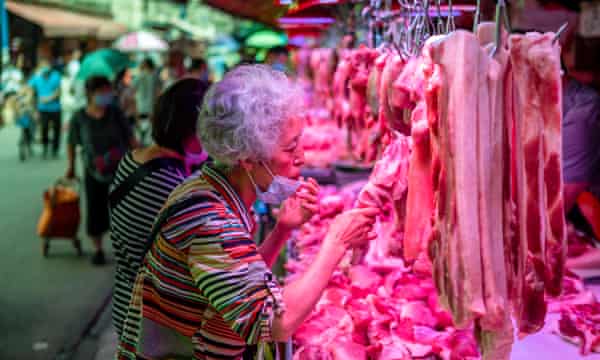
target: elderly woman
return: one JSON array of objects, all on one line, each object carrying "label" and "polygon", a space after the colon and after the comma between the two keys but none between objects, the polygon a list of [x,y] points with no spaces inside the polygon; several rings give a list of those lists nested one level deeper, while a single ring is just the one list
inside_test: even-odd
[{"label": "elderly woman", "polygon": [[[250,65],[236,68],[207,92],[201,112],[198,129],[204,149],[216,160],[214,165],[207,165],[173,191],[155,224],[150,251],[146,257],[137,278],[118,352],[120,359],[221,359],[276,358],[271,342],[286,341],[309,314],[320,297],[336,267],[348,249],[363,246],[373,237],[372,227],[377,209],[352,210],[337,217],[332,224],[310,268],[294,282],[280,288],[269,270],[292,229],[307,221],[317,210],[318,187],[314,181],[297,181],[303,161],[303,153],[299,141],[303,127],[299,93],[284,74],[261,65]],[[257,247],[253,240],[254,223],[250,208],[257,198],[274,205],[282,204],[277,225],[263,244]]]}]

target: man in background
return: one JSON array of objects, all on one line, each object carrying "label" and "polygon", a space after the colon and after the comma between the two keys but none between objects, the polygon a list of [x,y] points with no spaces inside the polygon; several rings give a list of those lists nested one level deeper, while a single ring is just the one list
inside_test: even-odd
[{"label": "man in background", "polygon": [[[61,105],[60,101],[61,91],[61,75],[58,71],[51,67],[51,63],[48,58],[42,57],[38,69],[28,82],[28,84],[33,90],[37,100],[37,108],[41,125],[42,134],[43,156],[45,160],[48,156],[49,147],[51,144],[52,157],[57,158],[59,154],[61,134]],[[52,139],[50,140],[49,135],[51,129],[52,133]]]},{"label": "man in background", "polygon": [[189,67],[187,75],[194,78],[199,79],[205,82],[209,82],[211,80],[209,74],[208,64],[204,59],[200,58],[193,58]]},{"label": "man in background", "polygon": [[270,49],[265,59],[265,64],[270,65],[274,69],[279,71],[286,72],[288,68],[289,57],[289,53],[286,47],[281,46]]},{"label": "man in background", "polygon": [[132,84],[135,92],[135,96],[137,113],[137,123],[138,137],[142,145],[147,145],[147,140],[150,129],[150,118],[156,96],[156,90],[157,88],[154,62],[149,58],[144,59],[140,65],[139,71]]},{"label": "man in background", "polygon": [[[563,170],[564,186],[563,190],[565,210],[569,221],[579,230],[584,232],[591,236],[597,236],[577,205],[577,199],[583,192],[590,192],[599,200],[600,198],[600,95],[592,87],[577,80],[571,75],[570,71],[573,67],[572,61],[567,61],[574,59],[572,46],[565,46],[563,53],[563,120],[562,128],[563,154]],[[567,266],[571,269],[600,269],[600,249],[593,249],[578,257],[568,259]]]},{"label": "man in background", "polygon": [[572,210],[579,195],[585,191],[591,191],[596,197],[600,197],[600,97],[594,89],[581,83],[565,74],[563,81],[563,162],[565,210],[568,212]]},{"label": "man in background", "polygon": [[76,49],[71,53],[69,61],[65,67],[61,83],[61,93],[60,100],[61,104],[62,122],[66,123],[70,121],[73,115],[83,104],[83,100],[77,95],[77,79],[76,77],[79,71],[81,53],[79,49]]}]

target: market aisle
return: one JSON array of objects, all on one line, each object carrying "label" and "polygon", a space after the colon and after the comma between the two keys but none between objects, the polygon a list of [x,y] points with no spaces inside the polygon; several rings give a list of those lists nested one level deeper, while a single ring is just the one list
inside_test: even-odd
[{"label": "market aisle", "polygon": [[[0,129],[0,187],[1,191],[0,230],[2,237],[0,244],[0,315],[0,359],[53,359],[62,352],[65,356],[110,294],[112,282],[113,266],[93,267],[90,263],[91,244],[79,227],[85,255],[79,259],[70,242],[58,240],[51,242],[49,258],[44,259],[41,254],[40,240],[35,233],[37,221],[41,211],[43,190],[65,172],[64,152],[59,160],[42,161],[39,155],[41,150],[36,146],[37,156],[23,164],[18,161],[17,150],[18,129],[9,126]],[[110,251],[110,244],[107,240],[105,249]]]}]

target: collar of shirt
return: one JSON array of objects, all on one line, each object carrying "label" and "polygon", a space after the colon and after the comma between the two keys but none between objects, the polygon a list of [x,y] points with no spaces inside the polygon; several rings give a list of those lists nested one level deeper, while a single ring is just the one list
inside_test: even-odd
[{"label": "collar of shirt", "polygon": [[223,175],[217,170],[205,164],[202,168],[202,174],[208,183],[212,186],[223,196],[230,206],[242,220],[247,231],[251,234],[253,233],[254,222],[250,213],[235,190]]}]

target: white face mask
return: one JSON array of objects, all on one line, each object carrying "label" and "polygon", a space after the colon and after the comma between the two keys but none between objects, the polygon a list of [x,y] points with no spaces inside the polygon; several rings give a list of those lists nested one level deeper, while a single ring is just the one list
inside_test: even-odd
[{"label": "white face mask", "polygon": [[288,198],[293,195],[301,184],[301,182],[277,175],[273,175],[268,166],[264,165],[267,170],[272,177],[273,178],[267,190],[263,192],[257,185],[252,176],[247,172],[250,180],[253,184],[257,195],[257,199],[267,204],[274,205],[280,205]]}]

